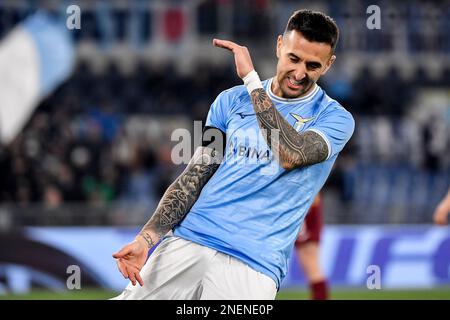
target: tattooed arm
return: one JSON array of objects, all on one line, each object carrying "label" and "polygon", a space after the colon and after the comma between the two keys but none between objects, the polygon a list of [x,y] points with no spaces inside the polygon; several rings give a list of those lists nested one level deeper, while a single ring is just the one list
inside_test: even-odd
[{"label": "tattooed arm", "polygon": [[218,168],[220,164],[221,156],[212,148],[203,146],[198,148],[184,171],[168,188],[162,198],[156,210],[148,222],[142,229],[133,242],[126,245],[120,250],[112,255],[117,261],[118,268],[125,278],[129,278],[134,286],[138,281],[142,287],[143,281],[139,272],[146,262],[148,251],[152,247],[169,231],[184,218],[198,198],[202,189]]},{"label": "tattooed arm", "polygon": [[218,168],[220,162],[213,158],[213,150],[207,147],[199,147],[184,171],[168,188],[162,198],[155,212],[147,223],[142,229],[139,234],[146,241],[149,249],[162,237],[176,225],[180,222],[189,211],[199,196],[202,189]]},{"label": "tattooed arm", "polygon": [[[260,128],[267,134],[263,134],[274,155],[278,160],[283,168],[289,170],[299,167],[303,167],[324,161],[327,157],[328,153],[328,148],[326,143],[320,135],[312,131],[307,131],[304,133],[298,133],[277,110],[269,97],[263,88],[256,88],[251,93],[251,98]],[[274,133],[278,135],[274,137]]]}]

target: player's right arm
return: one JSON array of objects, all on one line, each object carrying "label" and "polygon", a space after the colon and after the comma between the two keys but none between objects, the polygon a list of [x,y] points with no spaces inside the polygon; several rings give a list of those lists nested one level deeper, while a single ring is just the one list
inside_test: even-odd
[{"label": "player's right arm", "polygon": [[218,168],[223,155],[214,148],[210,146],[200,146],[197,150],[187,166],[180,176],[170,185],[164,194],[150,220],[146,223],[133,242],[129,243],[118,252],[113,254],[113,257],[117,259],[118,268],[124,277],[130,279],[134,286],[137,280],[142,287],[143,282],[139,274],[139,272],[145,263],[148,252],[160,239],[184,218],[198,198],[202,189]]}]

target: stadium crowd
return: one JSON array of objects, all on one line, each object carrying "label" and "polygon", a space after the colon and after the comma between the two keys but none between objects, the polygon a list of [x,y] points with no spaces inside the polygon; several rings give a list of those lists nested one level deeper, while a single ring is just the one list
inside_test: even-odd
[{"label": "stadium crowd", "polygon": [[[139,66],[139,71],[129,75],[122,74],[112,63],[102,74],[94,74],[87,64],[80,64],[70,80],[40,105],[25,129],[10,146],[3,146],[0,150],[0,167],[2,178],[0,182],[0,201],[17,203],[22,206],[35,202],[41,202],[50,207],[56,207],[65,202],[89,202],[92,206],[109,204],[115,201],[127,203],[139,203],[152,208],[169,182],[180,169],[170,161],[170,150],[165,143],[156,144],[144,143],[128,136],[124,126],[127,119],[135,114],[153,116],[164,115],[169,116],[184,115],[192,120],[204,120],[210,104],[221,90],[238,83],[231,72],[201,65],[194,76],[182,76],[165,68],[156,69],[148,66]],[[392,119],[403,116],[416,87],[433,86],[433,82],[422,76],[406,80],[395,75],[395,69],[383,78],[378,79],[370,75],[370,70],[364,69],[349,86],[350,94],[343,93],[338,99],[357,117],[377,116],[382,115]],[[343,183],[338,177],[342,174],[339,170],[343,164],[356,161],[357,146],[353,143],[343,155],[332,180],[336,184]],[[431,156],[423,163],[424,168],[432,169],[439,163],[437,158],[446,154]],[[330,92],[339,95],[339,88],[334,89],[333,84],[321,83]],[[449,83],[449,79],[444,77],[438,84]]]},{"label": "stadium crowd", "polygon": [[[117,222],[126,221],[127,208],[140,204],[142,217],[153,209],[167,185],[182,168],[171,161],[170,131],[158,141],[132,135],[127,125],[131,118],[145,116],[164,124],[165,119],[183,117],[191,120],[204,120],[210,105],[220,91],[242,82],[235,75],[232,63],[218,65],[199,60],[189,73],[180,73],[175,63],[153,63],[140,58],[132,71],[124,72],[113,58],[103,58],[110,63],[99,73],[89,59],[79,59],[71,78],[40,104],[22,132],[9,146],[0,146],[0,200],[2,209],[11,204],[16,208],[28,208],[38,203],[45,208],[58,208],[69,203],[88,203],[88,208],[118,207]],[[355,117],[357,125],[355,135],[338,160],[326,188],[335,191],[343,205],[340,215],[332,222],[428,222],[426,214],[436,204],[450,182],[449,123],[448,117],[418,121],[411,113],[413,103],[423,90],[448,90],[450,86],[450,65],[445,65],[438,73],[429,71],[426,63],[420,63],[407,75],[394,66],[380,75],[370,67],[355,68],[354,76],[348,77],[339,71],[329,75],[320,83],[331,96],[341,102]],[[115,6],[113,2],[98,2],[99,8],[87,1],[83,3],[83,28],[73,33],[75,42],[81,44],[92,41],[106,54],[116,43],[125,42],[142,47],[161,37],[173,45],[169,50],[175,51],[191,31],[199,38],[223,33],[236,40],[260,41],[258,48],[269,47],[257,36],[258,23],[265,21],[276,37],[278,22],[298,4],[293,1],[283,1],[279,4],[263,1],[197,1],[195,13],[190,15],[175,5],[164,12],[162,22],[167,28],[151,29],[156,25],[152,21],[160,10],[157,5],[137,1],[128,6]],[[446,55],[450,50],[448,27],[450,11],[440,3],[414,1],[407,4],[382,2],[383,32],[354,27],[365,24],[365,9],[371,2],[329,0],[316,3],[328,11],[344,29],[337,55],[376,57],[399,51],[413,57],[417,54]],[[0,5],[0,36],[4,36],[21,20],[36,9],[33,1]],[[376,205],[396,206],[403,205],[402,214],[390,221],[389,210],[381,210]],[[411,198],[421,200],[421,214],[406,215]],[[407,186],[418,181],[424,189],[422,197],[413,198]],[[380,212],[385,211],[387,216],[376,216],[362,204]],[[195,19],[196,30],[188,30],[186,21]],[[400,47],[398,37],[406,39],[406,46]],[[402,181],[401,185],[392,184],[389,179]],[[226,24],[228,13],[233,23]],[[396,28],[399,22],[407,28]],[[130,27],[132,22],[141,27]]]}]

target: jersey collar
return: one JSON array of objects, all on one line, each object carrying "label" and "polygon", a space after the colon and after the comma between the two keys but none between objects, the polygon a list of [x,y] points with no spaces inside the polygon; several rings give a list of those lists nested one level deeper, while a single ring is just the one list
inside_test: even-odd
[{"label": "jersey collar", "polygon": [[319,86],[316,84],[314,84],[314,89],[307,95],[302,97],[290,99],[286,98],[282,98],[275,95],[272,91],[271,86],[273,79],[274,78],[270,78],[267,83],[267,87],[266,91],[268,92],[269,97],[273,100],[280,102],[287,103],[296,103],[310,101],[316,94],[319,90]]}]

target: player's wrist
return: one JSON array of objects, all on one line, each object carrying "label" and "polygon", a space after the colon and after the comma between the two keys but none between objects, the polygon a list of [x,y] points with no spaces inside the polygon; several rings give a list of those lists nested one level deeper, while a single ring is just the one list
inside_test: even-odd
[{"label": "player's wrist", "polygon": [[146,232],[141,232],[135,237],[135,241],[136,241],[147,248],[150,249],[154,246],[156,242],[154,241],[150,235]]},{"label": "player's wrist", "polygon": [[244,84],[246,87],[249,94],[251,94],[251,93],[253,90],[263,88],[263,86],[259,76],[255,70],[252,70],[243,78]]}]

